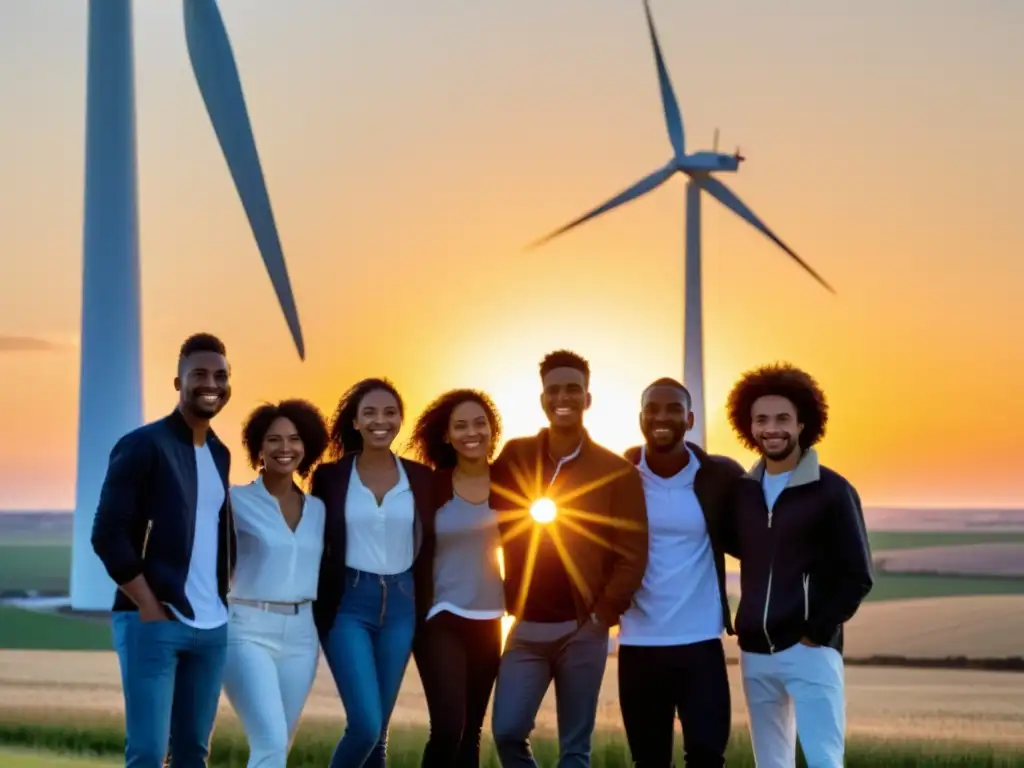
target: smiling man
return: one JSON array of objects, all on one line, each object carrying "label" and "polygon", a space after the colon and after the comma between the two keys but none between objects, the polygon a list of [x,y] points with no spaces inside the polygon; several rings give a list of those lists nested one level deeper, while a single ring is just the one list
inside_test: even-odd
[{"label": "smiling man", "polygon": [[873,584],[870,554],[859,496],[846,478],[820,464],[815,447],[825,434],[828,412],[825,396],[812,377],[791,365],[771,365],[746,373],[732,390],[728,402],[729,419],[745,446],[760,453],[760,460],[738,485],[728,551],[740,558],[741,594],[736,625],[752,743],[758,768],[781,768],[794,765],[797,737],[809,766],[816,768],[840,768],[844,763],[845,723],[843,625],[854,616]]},{"label": "smiling man", "polygon": [[[534,436],[509,441],[491,467],[491,506],[498,512],[503,541],[506,607],[517,620],[508,637],[497,680],[493,709],[493,734],[503,768],[536,768],[528,741],[538,709],[553,680],[557,705],[561,768],[589,766],[598,699],[608,656],[609,627],[617,625],[640,585],[647,559],[647,515],[639,474],[628,461],[591,441],[583,424],[584,414],[591,404],[589,363],[574,352],[560,350],[547,355],[540,365],[542,408],[551,425]],[[556,514],[538,515],[530,530],[523,533],[524,504],[508,496],[524,497],[528,505],[539,497],[553,500]],[[531,536],[540,544],[531,548]]]},{"label": "smiling man", "polygon": [[170,734],[172,764],[186,766],[205,765],[220,694],[227,642],[227,592],[235,557],[235,532],[228,499],[229,452],[210,429],[210,421],[230,399],[229,368],[223,343],[210,334],[195,334],[180,349],[175,388],[179,393],[179,405],[170,415],[126,434],[112,449],[91,536],[94,550],[118,587],[113,603],[113,637],[121,668],[126,718],[126,767],[155,768],[163,766]]},{"label": "smiling man", "polygon": [[627,450],[626,455],[638,468],[645,492],[649,529],[649,559],[643,582],[629,610],[623,615],[619,637],[619,684],[621,712],[634,765],[638,768],[666,768],[673,763],[674,720],[678,716],[682,727],[686,766],[693,768],[723,767],[731,726],[731,698],[721,633],[733,633],[726,592],[723,532],[727,529],[733,493],[744,470],[732,459],[707,454],[697,446],[686,442],[686,434],[693,425],[690,394],[681,382],[665,377],[647,386],[641,398],[640,428],[646,444]]}]

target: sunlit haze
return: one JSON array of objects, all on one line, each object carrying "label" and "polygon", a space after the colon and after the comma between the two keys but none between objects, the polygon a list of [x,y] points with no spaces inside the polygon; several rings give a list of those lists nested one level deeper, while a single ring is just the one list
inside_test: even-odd
[{"label": "sunlit haze", "polygon": [[[604,0],[360,4],[313,0],[222,0],[306,335],[307,362],[295,353],[195,84],[185,48],[180,2],[135,3],[146,417],[159,417],[174,408],[173,378],[178,345],[192,331],[207,330],[224,338],[233,370],[233,398],[214,425],[234,453],[233,480],[251,479],[240,449],[240,422],[259,401],[303,395],[331,413],[340,394],[359,377],[391,377],[406,399],[408,423],[439,391],[456,386],[482,387],[498,402],[507,438],[542,427],[538,362],[552,348],[570,347],[591,361],[593,405],[585,420],[594,438],[618,451],[638,442],[639,393],[654,377],[682,375],[683,180],[531,252],[523,247],[657,168],[671,157],[641,3]],[[717,126],[723,152],[740,146],[747,160],[727,183],[838,291],[830,296],[763,237],[709,198],[704,201],[704,305],[709,449],[749,462],[725,421],[728,387],[749,367],[784,358],[816,375],[833,408],[821,458],[853,481],[867,505],[1024,505],[1024,397],[1023,217],[1019,214],[1024,93],[1024,4],[1002,0],[918,3],[739,0],[687,3],[651,0],[692,149],[709,148]],[[4,236],[0,326],[0,508],[70,509],[74,497],[82,224],[86,2],[6,0],[0,8],[0,228]]]}]

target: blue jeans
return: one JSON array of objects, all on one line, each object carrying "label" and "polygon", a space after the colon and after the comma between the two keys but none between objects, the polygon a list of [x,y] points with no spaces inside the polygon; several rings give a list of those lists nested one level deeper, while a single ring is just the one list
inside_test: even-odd
[{"label": "blue jeans", "polygon": [[347,568],[345,589],[334,623],[322,640],[324,653],[346,712],[346,729],[332,756],[329,768],[385,768],[388,724],[393,711],[410,657],[416,621],[414,581],[411,571],[384,576]]},{"label": "blue jeans", "polygon": [[585,622],[564,636],[552,639],[533,639],[530,630],[544,629],[544,625],[514,626],[507,639],[497,678],[492,715],[492,732],[502,768],[537,768],[529,743],[537,713],[550,684],[554,681],[559,747],[559,768],[587,768],[590,764],[590,754],[599,696],[607,661],[609,637],[608,628]]},{"label": "blue jeans", "polygon": [[126,724],[125,768],[162,768],[170,744],[171,761],[175,768],[206,768],[209,746],[218,707],[227,646],[227,626],[206,630],[192,628],[174,619],[155,622],[142,622],[135,611],[114,612],[112,619],[113,643],[119,659],[125,702]]}]

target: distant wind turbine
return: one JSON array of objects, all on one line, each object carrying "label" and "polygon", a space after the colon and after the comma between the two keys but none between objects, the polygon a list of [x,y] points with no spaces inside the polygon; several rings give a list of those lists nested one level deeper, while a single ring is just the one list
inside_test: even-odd
[{"label": "distant wind turbine", "polygon": [[[83,610],[109,610],[115,588],[90,547],[91,528],[110,449],[119,437],[142,423],[141,310],[139,270],[136,141],[132,16],[132,0],[90,0],[88,19],[86,128],[82,309],[76,503],[70,593],[72,607]],[[296,306],[230,42],[215,0],[183,0],[186,43],[197,83],[299,355],[304,360],[304,343]]]},{"label": "distant wind turbine", "polygon": [[644,5],[657,71],[667,130],[674,156],[663,166],[601,205],[528,246],[535,248],[591,219],[651,192],[678,172],[687,175],[686,200],[684,382],[693,399],[694,423],[689,439],[702,447],[706,444],[703,355],[701,266],[701,193],[706,192],[769,238],[828,290],[834,293],[834,289],[763,223],[760,218],[721,181],[710,174],[718,172],[736,172],[744,159],[738,151],[731,156],[717,152],[717,131],[714,151],[698,151],[687,155],[682,117],[660,47],[648,0],[644,0]]}]

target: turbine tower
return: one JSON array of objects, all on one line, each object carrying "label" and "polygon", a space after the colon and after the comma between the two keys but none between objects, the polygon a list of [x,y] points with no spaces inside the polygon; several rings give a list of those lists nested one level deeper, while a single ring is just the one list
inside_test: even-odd
[{"label": "turbine tower", "polygon": [[[82,310],[77,472],[70,593],[72,607],[79,610],[109,610],[115,588],[91,547],[91,529],[110,450],[119,437],[142,424],[141,318],[132,16],[132,0],[90,0],[88,19]],[[215,0],[183,0],[185,35],[195,78],[301,360],[305,358],[304,345],[298,314],[230,43]]]},{"label": "turbine tower", "polygon": [[679,172],[686,176],[685,296],[684,341],[684,382],[693,399],[694,427],[689,434],[689,439],[703,448],[706,444],[702,307],[701,242],[700,216],[702,192],[706,192],[769,238],[828,290],[834,293],[833,288],[765,225],[758,216],[712,173],[736,172],[744,158],[737,151],[734,155],[721,154],[716,150],[687,153],[684,128],[680,110],[664,60],[647,0],[643,0],[655,61],[667,130],[674,156],[667,163],[609,200],[566,225],[531,244],[532,249],[589,220],[651,192]]}]

